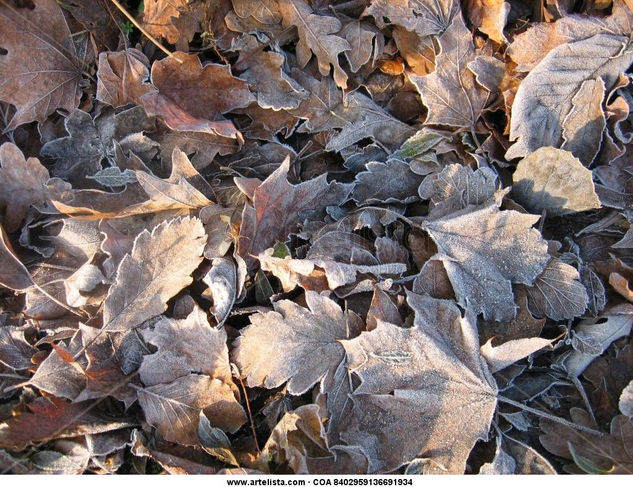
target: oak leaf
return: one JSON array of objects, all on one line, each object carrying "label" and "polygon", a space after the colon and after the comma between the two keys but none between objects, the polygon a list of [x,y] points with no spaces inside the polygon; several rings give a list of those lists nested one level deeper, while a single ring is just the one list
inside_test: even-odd
[{"label": "oak leaf", "polygon": [[128,330],[135,328],[144,321],[160,314],[166,309],[168,300],[192,282],[191,274],[201,262],[206,236],[201,221],[196,218],[183,218],[164,222],[154,228],[151,233],[146,230],[136,237],[133,250],[123,258],[118,269],[115,282],[110,289],[104,303],[103,320],[103,328],[109,331]]}]

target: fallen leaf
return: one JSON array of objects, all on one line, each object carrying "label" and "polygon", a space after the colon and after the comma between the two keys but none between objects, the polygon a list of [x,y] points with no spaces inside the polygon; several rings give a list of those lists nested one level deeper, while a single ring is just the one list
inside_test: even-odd
[{"label": "fallen leaf", "polygon": [[511,7],[510,3],[503,0],[467,0],[464,6],[465,11],[468,12],[468,18],[472,24],[494,41],[500,44],[507,42],[506,38],[503,31],[504,30]]},{"label": "fallen leaf", "polygon": [[492,340],[487,341],[481,348],[481,353],[488,364],[490,371],[494,373],[504,369],[516,362],[550,345],[553,341],[545,338],[531,337],[533,338],[524,338],[511,340],[497,346],[492,346]]},{"label": "fallen leaf", "polygon": [[358,376],[361,382],[352,394],[353,406],[348,426],[341,436],[347,444],[359,447],[370,461],[370,472],[389,472],[418,456],[433,460],[424,468],[427,473],[463,473],[469,453],[476,441],[487,434],[496,403],[496,387],[484,361],[478,351],[475,317],[468,311],[464,318],[453,302],[409,294],[408,301],[415,311],[414,328],[402,328],[382,322],[375,329],[343,343],[349,359],[349,370]]},{"label": "fallen leaf", "polygon": [[475,76],[468,68],[468,64],[475,59],[476,53],[472,41],[472,37],[465,25],[461,16],[457,15],[440,39],[441,52],[436,59],[436,70],[431,74],[424,76],[410,75],[409,77],[422,97],[422,101],[429,110],[425,124],[430,125],[446,125],[473,131],[483,109],[491,102],[491,94],[476,83]]},{"label": "fallen leaf", "polygon": [[274,304],[275,311],[250,316],[251,324],[243,330],[237,340],[233,358],[251,387],[275,388],[287,382],[287,389],[290,394],[301,395],[311,388],[329,372],[334,370],[344,357],[345,352],[339,341],[354,337],[360,332],[359,319],[350,312],[343,312],[334,301],[310,291],[306,293],[307,309],[285,299]]},{"label": "fallen leaf", "polygon": [[513,176],[513,197],[530,211],[537,213],[547,210],[548,214],[559,215],[599,208],[601,204],[595,191],[591,172],[582,165],[580,161],[569,152],[551,147],[544,147],[535,151],[520,161]]},{"label": "fallen leaf", "polygon": [[96,99],[116,108],[130,103],[139,104],[142,95],[156,90],[149,82],[149,59],[140,51],[131,47],[124,51],[108,52],[100,52],[98,60],[97,83]]},{"label": "fallen leaf", "polygon": [[531,285],[548,263],[547,246],[536,230],[531,227],[539,217],[506,210],[500,211],[494,201],[477,207],[472,206],[437,220],[425,222],[423,226],[438,247],[437,259],[442,261],[454,289],[458,302],[461,306],[483,314],[485,319],[491,318],[497,321],[510,321],[515,315],[515,310],[511,283],[520,283]]},{"label": "fallen leaf", "polygon": [[325,174],[312,180],[293,185],[288,182],[287,176],[290,166],[290,159],[286,158],[280,166],[263,182],[256,189],[252,198],[253,206],[246,204],[243,211],[237,250],[252,270],[254,263],[253,257],[271,246],[277,241],[284,241],[294,225],[301,223],[304,219],[323,211],[328,205],[339,205],[345,201],[351,189],[350,186],[335,182],[327,183]]},{"label": "fallen leaf", "polygon": [[417,175],[411,171],[408,164],[398,159],[392,158],[384,162],[370,162],[365,166],[366,170],[356,175],[356,181],[351,197],[360,204],[373,204],[381,202],[395,202],[410,203],[416,200],[415,192],[424,178]]},{"label": "fallen leaf", "polygon": [[258,21],[265,24],[275,24],[281,22],[282,18],[275,0],[232,0],[233,9],[238,16],[242,18],[253,17]]},{"label": "fallen leaf", "polygon": [[198,445],[197,431],[200,412],[203,410],[213,425],[221,428],[226,431],[233,432],[237,431],[246,420],[246,415],[240,404],[236,401],[231,387],[218,379],[214,379],[205,375],[191,374],[179,378],[169,383],[163,383],[148,387],[138,389],[138,399],[148,423],[155,427],[166,440],[184,445]]},{"label": "fallen leaf", "polygon": [[339,64],[338,57],[340,53],[351,49],[350,44],[344,39],[336,34],[341,30],[342,24],[337,18],[315,14],[309,4],[304,0],[278,0],[278,7],[283,19],[283,26],[297,26],[299,41],[296,46],[297,60],[299,68],[304,68],[310,60],[312,53],[316,56],[320,73],[324,76],[329,75],[332,66],[334,79],[337,85],[343,89],[347,88],[347,76]]},{"label": "fallen leaf", "polygon": [[212,259],[212,268],[203,278],[203,282],[208,285],[213,302],[212,312],[216,319],[219,327],[223,324],[227,318],[236,300],[242,293],[246,271],[244,261],[240,259],[240,269],[233,259],[222,257],[217,257]]},{"label": "fallen leaf", "polygon": [[183,218],[164,222],[153,229],[151,233],[145,230],[136,237],[133,250],[123,258],[118,269],[115,282],[110,289],[104,303],[103,320],[103,329],[110,331],[120,331],[131,330],[146,320],[162,313],[167,307],[166,301],[192,282],[191,273],[197,268],[201,261],[206,238],[202,224],[198,218]]},{"label": "fallen leaf", "polygon": [[0,285],[16,291],[22,291],[30,288],[35,284],[29,272],[19,259],[18,259],[10,245],[7,237],[1,225],[0,228]]},{"label": "fallen leaf", "polygon": [[3,33],[2,48],[6,53],[0,57],[0,99],[16,106],[16,111],[6,128],[13,129],[22,124],[34,121],[44,122],[47,117],[59,109],[70,112],[78,106],[81,95],[79,84],[82,78],[82,70],[70,30],[60,7],[55,0],[34,0],[34,8],[16,8],[4,2],[0,8],[0,29]]},{"label": "fallen leaf", "polygon": [[438,2],[433,0],[372,0],[370,6],[365,9],[363,16],[369,15],[373,16],[379,28],[384,28],[389,24],[395,24],[403,27],[407,30],[415,32],[420,36],[438,35],[444,32],[450,25],[454,18],[460,14],[459,3],[452,0]]},{"label": "fallen leaf", "polygon": [[558,147],[562,144],[563,122],[573,109],[573,99],[586,80],[601,78],[604,83],[606,91],[609,92],[621,73],[625,71],[633,61],[633,54],[626,49],[627,39],[621,36],[599,34],[584,40],[563,44],[553,49],[526,77],[521,83],[513,102],[510,130],[510,140],[515,142],[508,150],[505,156],[508,160],[519,157],[524,157],[539,148],[547,146]]}]

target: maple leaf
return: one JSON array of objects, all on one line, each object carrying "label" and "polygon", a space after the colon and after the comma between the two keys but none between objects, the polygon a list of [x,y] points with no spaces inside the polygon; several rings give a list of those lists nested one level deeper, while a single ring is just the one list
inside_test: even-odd
[{"label": "maple leaf", "polygon": [[328,75],[332,66],[334,79],[337,85],[343,89],[347,87],[347,76],[338,62],[338,54],[351,49],[350,44],[344,39],[336,35],[340,30],[342,25],[338,18],[314,14],[311,8],[305,0],[278,0],[279,10],[282,16],[284,26],[296,26],[299,34],[299,41],[296,47],[297,61],[300,68],[304,68],[310,60],[312,53],[316,56],[320,73],[324,76]]},{"label": "maple leaf", "polygon": [[355,339],[343,342],[349,361],[348,370],[360,378],[360,383],[351,396],[353,403],[349,425],[340,436],[347,444],[358,446],[369,459],[371,472],[389,472],[418,456],[430,458],[425,471],[436,473],[463,473],[468,455],[477,439],[486,435],[495,409],[497,388],[485,362],[479,354],[475,315],[468,311],[463,318],[454,303],[417,295],[409,294],[408,303],[415,311],[414,328],[403,328],[382,322],[373,330],[362,334]]},{"label": "maple leaf", "polygon": [[82,72],[69,28],[61,9],[55,0],[34,0],[34,8],[16,8],[4,2],[0,6],[0,29],[3,33],[2,48],[7,51],[0,59],[0,99],[16,106],[16,112],[5,128],[14,129],[19,125],[33,121],[43,122],[50,115],[60,108],[69,112],[78,106],[81,94],[79,84],[81,80]]},{"label": "maple leaf", "polygon": [[563,122],[573,108],[573,99],[585,81],[592,79],[601,78],[608,93],[622,73],[633,63],[633,53],[628,47],[628,39],[622,36],[599,34],[584,40],[563,44],[553,49],[527,76],[521,83],[512,104],[512,113],[510,129],[510,140],[515,142],[506,153],[507,159],[525,156],[543,146],[560,147],[562,142]]},{"label": "maple leaf", "polygon": [[287,389],[289,393],[297,395],[303,394],[331,370],[335,368],[343,358],[345,352],[339,341],[356,336],[360,331],[360,319],[351,312],[344,312],[332,300],[309,291],[306,294],[307,309],[285,299],[274,304],[275,311],[251,316],[251,324],[243,330],[237,340],[233,358],[246,378],[248,386],[273,388],[287,382]]},{"label": "maple leaf", "polygon": [[537,213],[545,210],[554,215],[559,215],[588,210],[602,207],[595,191],[591,172],[582,165],[580,161],[569,152],[551,147],[543,147],[530,154],[519,163],[513,177],[514,183],[512,193],[518,202],[524,205],[527,210]]},{"label": "maple leaf", "polygon": [[109,291],[104,303],[103,320],[103,328],[109,331],[133,329],[144,321],[160,314],[167,308],[166,301],[192,282],[190,275],[200,264],[206,239],[202,224],[198,218],[184,218],[164,222],[153,229],[151,233],[145,230],[136,237],[132,251],[124,257],[119,266],[115,281]]},{"label": "maple leaf", "polygon": [[350,185],[341,184],[336,182],[326,183],[326,174],[312,180],[293,185],[288,182],[287,176],[290,166],[290,159],[286,158],[280,166],[263,182],[255,190],[252,198],[253,206],[246,204],[242,214],[242,221],[237,248],[238,252],[252,268],[254,262],[252,256],[257,255],[278,241],[284,241],[293,226],[301,222],[305,219],[324,210],[326,206],[342,204],[346,199],[351,189]]},{"label": "maple leaf", "polygon": [[457,15],[440,39],[441,52],[436,59],[436,70],[431,74],[424,76],[410,75],[410,79],[414,83],[422,98],[423,103],[430,109],[425,124],[446,125],[469,130],[473,129],[482,111],[488,104],[491,98],[490,92],[477,85],[474,74],[468,69],[468,63],[475,59],[476,53],[472,41],[472,37],[465,25],[461,15]]},{"label": "maple leaf", "polygon": [[27,213],[28,209],[31,205],[45,203],[49,197],[49,193],[45,185],[49,178],[48,170],[35,158],[31,157],[26,159],[18,147],[10,143],[0,145],[0,207],[5,208],[4,224],[8,232],[16,231]]},{"label": "maple leaf", "polygon": [[549,260],[546,243],[532,226],[539,217],[506,210],[500,211],[493,200],[486,204],[476,207],[471,206],[437,220],[425,222],[423,226],[438,247],[437,259],[443,263],[460,305],[498,321],[511,320],[515,314],[511,283],[520,283],[531,285],[544,268]]}]

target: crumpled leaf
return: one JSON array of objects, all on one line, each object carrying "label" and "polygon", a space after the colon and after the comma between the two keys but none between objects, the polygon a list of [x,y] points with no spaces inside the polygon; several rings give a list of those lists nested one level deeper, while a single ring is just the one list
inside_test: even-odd
[{"label": "crumpled leaf", "polygon": [[344,357],[345,352],[339,341],[352,338],[360,332],[360,319],[349,311],[343,312],[335,302],[314,292],[306,291],[306,299],[308,310],[291,301],[285,300],[274,303],[274,311],[250,316],[251,324],[240,332],[233,356],[234,360],[246,378],[247,384],[251,387],[275,388],[287,382],[287,390],[290,394],[301,395],[311,388],[330,371],[334,370]]},{"label": "crumpled leaf", "polygon": [[464,8],[468,15],[470,22],[482,32],[488,35],[489,38],[500,44],[508,42],[503,32],[511,7],[510,3],[503,0],[466,0]]},{"label": "crumpled leaf", "polygon": [[209,286],[209,292],[213,300],[213,305],[212,312],[216,319],[219,327],[222,325],[228,316],[237,298],[242,294],[244,281],[246,277],[246,271],[244,261],[238,257],[240,263],[236,264],[233,259],[222,257],[217,257],[212,259],[212,268],[203,278],[203,282]]},{"label": "crumpled leaf", "polygon": [[148,423],[155,427],[166,440],[184,445],[198,445],[197,431],[200,412],[204,411],[212,424],[226,431],[233,432],[237,431],[246,420],[246,415],[240,404],[236,400],[231,387],[218,379],[211,378],[205,375],[191,374],[179,378],[169,383],[163,383],[142,389],[138,388],[138,399]]},{"label": "crumpled leaf", "polygon": [[335,17],[326,16],[314,14],[312,9],[305,0],[278,0],[278,7],[283,19],[283,26],[297,26],[299,41],[296,46],[297,61],[300,68],[304,68],[310,59],[313,52],[316,57],[321,75],[326,76],[330,73],[330,65],[333,69],[333,76],[337,86],[345,89],[347,85],[347,76],[339,64],[338,57],[340,53],[351,49],[350,44],[344,39],[336,35],[340,30],[342,26],[341,22]]},{"label": "crumpled leaf", "polygon": [[476,56],[471,34],[465,25],[461,15],[457,15],[441,38],[440,43],[442,51],[436,58],[436,70],[431,74],[424,76],[410,75],[409,77],[416,87],[429,111],[425,124],[438,125],[447,125],[469,130],[473,129],[482,111],[487,105],[491,98],[491,94],[477,83],[474,74],[468,69],[468,63],[474,60]]},{"label": "crumpled leaf", "polygon": [[496,321],[510,321],[515,315],[514,301],[511,283],[520,283],[531,285],[545,267],[549,260],[546,243],[531,226],[538,220],[538,216],[522,214],[511,210],[500,211],[495,201],[476,207],[470,207],[437,220],[424,222],[423,226],[438,247],[437,259],[442,261],[453,287],[459,304]]},{"label": "crumpled leaf", "polygon": [[9,233],[16,231],[25,217],[30,206],[36,204],[44,204],[47,200],[50,193],[45,185],[49,178],[48,170],[43,166],[37,158],[31,157],[26,159],[18,147],[11,143],[5,143],[0,146],[0,207],[5,208],[3,224]]},{"label": "crumpled leaf", "polygon": [[238,16],[242,18],[253,17],[258,21],[264,24],[275,24],[280,22],[282,18],[275,0],[232,0],[233,9]]},{"label": "crumpled leaf", "polygon": [[205,313],[196,305],[192,312],[184,319],[178,320],[162,316],[152,327],[140,330],[145,341],[157,347],[156,353],[145,355],[139,370],[140,378],[146,386],[172,382],[177,379],[197,372],[219,379],[227,385],[233,386],[232,376],[229,364],[226,332],[223,328],[210,326]]},{"label": "crumpled leaf", "polygon": [[100,52],[98,60],[97,85],[96,98],[116,108],[130,103],[139,104],[142,96],[149,92],[155,91],[154,87],[148,83],[149,75],[149,59],[140,51],[130,47],[124,51],[108,52]]},{"label": "crumpled leaf", "polygon": [[350,50],[345,51],[344,53],[350,65],[352,72],[357,72],[374,57],[374,59],[379,55],[384,45],[384,38],[371,24],[355,20],[350,20],[341,29],[340,34],[350,43]]},{"label": "crumpled leaf", "polygon": [[570,376],[575,377],[579,376],[593,360],[603,353],[612,342],[630,333],[633,322],[633,306],[629,304],[620,304],[606,311],[597,318],[584,320],[574,329],[572,343],[574,349],[564,361],[565,368]]},{"label": "crumpled leaf", "polygon": [[115,282],[110,289],[104,303],[103,319],[104,329],[111,331],[133,329],[144,321],[162,313],[167,307],[166,301],[192,282],[191,274],[201,262],[206,236],[201,221],[196,218],[183,218],[164,222],[154,228],[151,233],[146,230],[136,237],[133,250],[123,258],[118,269]]},{"label": "crumpled leaf", "polygon": [[530,474],[547,474],[554,475],[557,473],[553,466],[540,454],[535,450],[529,446],[508,436],[504,435],[502,438],[497,440],[497,449],[492,463],[483,465],[478,473],[487,475],[494,474],[500,475],[517,474],[525,475]]},{"label": "crumpled leaf", "polygon": [[620,396],[619,405],[619,409],[621,413],[631,418],[633,417],[633,380],[625,388],[622,392]]},{"label": "crumpled leaf", "polygon": [[252,269],[254,263],[253,257],[271,246],[277,241],[284,241],[294,225],[300,223],[305,219],[324,210],[327,205],[339,205],[345,201],[351,189],[350,185],[341,184],[336,182],[327,183],[325,174],[312,180],[293,185],[288,182],[287,176],[290,166],[290,159],[286,158],[280,166],[263,182],[255,189],[252,201],[253,205],[246,204],[243,211],[237,250]]},{"label": "crumpled leaf", "polygon": [[143,24],[150,34],[160,38],[164,38],[171,44],[176,44],[183,34],[182,24],[177,21],[186,19],[190,10],[189,5],[191,0],[148,0],[143,2]]},{"label": "crumpled leaf", "polygon": [[584,286],[580,281],[580,275],[575,268],[562,262],[556,258],[552,258],[541,275],[536,278],[533,285],[525,287],[528,297],[528,306],[535,316],[540,317],[546,316],[556,321],[572,319],[583,314],[587,308],[588,298],[587,292]]},{"label": "crumpled leaf", "polygon": [[486,436],[496,404],[496,386],[484,360],[479,354],[475,315],[468,311],[463,318],[454,303],[417,295],[409,294],[408,301],[415,311],[415,319],[413,328],[403,328],[380,322],[377,328],[343,344],[349,359],[349,370],[358,376],[361,382],[352,395],[353,407],[347,430],[342,433],[342,439],[351,446],[358,446],[370,460],[370,472],[389,472],[416,457],[424,457],[432,460],[426,465],[425,473],[463,473],[469,453],[477,439]]},{"label": "crumpled leaf", "polygon": [[514,183],[512,193],[515,199],[527,209],[535,213],[539,213],[546,209],[551,215],[559,215],[588,210],[602,207],[596,193],[591,172],[582,165],[580,161],[569,152],[551,147],[541,147],[520,161],[513,176]]},{"label": "crumpled leaf", "polygon": [[34,0],[34,8],[16,8],[4,2],[0,7],[0,30],[3,34],[0,47],[7,52],[0,57],[0,99],[16,106],[16,112],[7,125],[7,129],[13,129],[22,124],[34,121],[44,122],[47,117],[59,109],[70,112],[78,106],[81,94],[80,85],[82,71],[70,30],[60,7],[55,0]]},{"label": "crumpled leaf", "polygon": [[611,90],[619,75],[627,69],[633,61],[633,52],[628,49],[628,41],[625,37],[605,34],[599,34],[584,40],[561,45],[552,50],[526,77],[521,83],[512,104],[512,113],[510,129],[510,140],[515,142],[507,151],[505,157],[509,159],[526,156],[537,149],[545,146],[560,147],[562,142],[563,122],[573,109],[573,99],[581,88],[584,81],[600,77],[604,83],[607,93]]},{"label": "crumpled leaf", "polygon": [[15,327],[7,326],[0,327],[0,363],[5,365],[11,369],[16,370],[23,370],[28,369],[33,366],[31,358],[38,350],[29,343],[25,338],[23,331]]}]

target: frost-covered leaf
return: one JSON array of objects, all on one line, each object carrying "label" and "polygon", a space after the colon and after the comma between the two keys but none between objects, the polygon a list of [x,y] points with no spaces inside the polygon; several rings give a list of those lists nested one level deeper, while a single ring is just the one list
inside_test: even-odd
[{"label": "frost-covered leaf", "polygon": [[574,329],[572,341],[574,349],[565,360],[564,365],[569,375],[576,377],[580,375],[592,361],[604,352],[612,342],[630,333],[633,322],[633,306],[629,304],[622,304],[613,307],[595,319],[585,319]]},{"label": "frost-covered leaf", "polygon": [[217,257],[212,260],[212,269],[203,277],[203,281],[209,288],[209,292],[213,300],[213,305],[212,312],[217,321],[218,325],[222,325],[228,316],[235,302],[236,298],[240,295],[242,290],[246,272],[244,261],[240,259],[240,268],[232,259],[223,257]]},{"label": "frost-covered leaf", "polygon": [[149,60],[142,52],[133,48],[124,51],[110,52],[100,52],[98,60],[97,85],[96,98],[116,108],[131,103],[140,104],[140,98],[146,93],[155,91],[154,87],[148,83],[149,75]]},{"label": "frost-covered leaf", "polygon": [[6,326],[0,327],[0,362],[13,370],[24,370],[32,367],[31,358],[38,350],[34,347],[25,339],[24,332],[14,327]]},{"label": "frost-covered leaf", "polygon": [[585,81],[601,78],[604,83],[607,92],[613,87],[620,74],[628,68],[633,60],[633,52],[628,47],[628,39],[621,36],[599,34],[584,40],[560,45],[551,51],[527,76],[521,83],[513,101],[510,134],[510,140],[515,142],[506,153],[506,159],[524,157],[539,148],[547,146],[558,147],[562,144],[563,122],[573,109],[573,100]]},{"label": "frost-covered leaf", "polygon": [[253,17],[258,21],[264,24],[275,24],[281,21],[282,19],[276,0],[232,0],[233,9],[238,16],[242,18]]},{"label": "frost-covered leaf", "polygon": [[486,436],[496,404],[496,387],[485,362],[479,353],[475,316],[468,311],[464,318],[455,304],[427,297],[409,294],[408,303],[415,311],[415,319],[413,328],[402,328],[382,322],[373,330],[343,343],[349,358],[349,370],[358,376],[361,382],[352,395],[353,404],[348,427],[342,434],[342,439],[351,446],[358,446],[370,461],[370,472],[389,472],[418,456],[429,458],[425,472],[463,474],[469,453],[478,438]]},{"label": "frost-covered leaf", "polygon": [[138,182],[135,174],[132,170],[128,169],[121,171],[121,169],[113,166],[114,167],[108,167],[97,172],[93,175],[85,176],[89,179],[93,179],[103,186],[114,188],[124,186],[128,184]]},{"label": "frost-covered leaf", "polygon": [[490,168],[481,168],[474,171],[469,167],[456,164],[451,164],[438,173],[427,176],[418,188],[419,197],[424,200],[430,200],[431,206],[429,215],[433,218],[439,218],[472,205],[479,205],[484,203],[492,197],[496,189],[497,183],[497,176]]},{"label": "frost-covered leaf", "polygon": [[342,25],[338,18],[314,14],[309,4],[304,0],[278,0],[278,4],[283,20],[283,26],[297,26],[299,41],[296,46],[297,61],[300,68],[306,67],[313,53],[317,59],[320,73],[324,76],[328,75],[332,66],[334,79],[337,85],[343,89],[347,87],[347,76],[339,64],[337,55],[352,48],[345,39],[336,35],[340,30]]},{"label": "frost-covered leaf", "polygon": [[34,8],[17,8],[5,2],[0,7],[0,30],[2,34],[1,46],[3,53],[0,57],[0,99],[16,106],[16,112],[7,125],[7,129],[14,129],[19,125],[33,121],[43,122],[50,115],[60,108],[69,112],[78,106],[81,95],[80,85],[82,70],[80,60],[67,23],[62,10],[55,0],[38,0],[34,2]]},{"label": "frost-covered leaf", "polygon": [[287,300],[283,300],[274,304],[275,311],[250,316],[251,324],[241,331],[241,335],[237,340],[233,358],[246,378],[248,386],[257,387],[275,388],[288,381],[287,392],[297,395],[303,394],[328,373],[336,368],[343,358],[345,352],[339,341],[354,337],[360,332],[359,319],[350,311],[343,312],[335,302],[308,290],[306,294],[307,309]]},{"label": "frost-covered leaf", "polygon": [[491,372],[495,373],[530,355],[535,352],[544,348],[550,345],[553,341],[545,338],[532,337],[513,340],[508,341],[498,346],[492,346],[492,340],[487,341],[480,349],[482,354],[489,366]]},{"label": "frost-covered leaf", "polygon": [[367,330],[375,329],[380,321],[390,323],[395,325],[402,326],[403,322],[397,307],[387,293],[386,293],[376,286],[369,309],[367,313],[366,324]]},{"label": "frost-covered leaf", "polygon": [[535,279],[533,286],[525,286],[528,297],[528,304],[531,311],[538,317],[548,317],[556,321],[572,319],[583,314],[587,308],[588,298],[587,292],[580,280],[580,275],[575,268],[562,262],[556,258],[552,258],[548,263],[543,273]]},{"label": "frost-covered leaf", "polygon": [[549,214],[558,215],[599,208],[601,205],[595,190],[591,172],[582,165],[570,152],[550,147],[542,147],[524,158],[518,165],[513,177],[514,184],[512,193],[518,202],[530,211],[537,213],[547,210]]},{"label": "frost-covered leaf", "polygon": [[35,284],[29,272],[15,254],[10,245],[7,245],[9,242],[2,226],[0,224],[0,285],[18,291],[26,290]]},{"label": "frost-covered leaf", "polygon": [[463,8],[468,15],[470,22],[482,32],[488,35],[494,41],[501,44],[507,41],[503,32],[511,7],[510,3],[503,0],[467,0]]},{"label": "frost-covered leaf", "polygon": [[352,198],[360,204],[370,204],[378,202],[396,202],[409,203],[416,200],[415,191],[424,178],[411,171],[408,164],[398,159],[391,158],[384,162],[370,162],[365,166],[366,170],[356,175],[356,183],[352,192]]},{"label": "frost-covered leaf", "polygon": [[369,15],[373,16],[377,24],[381,29],[390,24],[395,24],[401,26],[410,31],[416,32],[419,36],[438,35],[444,32],[450,25],[453,18],[459,14],[459,2],[452,0],[437,1],[433,0],[372,0],[370,6],[365,9],[363,16]]},{"label": "frost-covered leaf", "polygon": [[43,166],[37,158],[31,157],[26,159],[18,147],[11,143],[5,143],[0,146],[0,207],[4,208],[4,216],[3,224],[8,232],[13,232],[18,229],[30,206],[36,204],[42,204],[46,202],[50,193],[45,185],[49,178],[48,170]]},{"label": "frost-covered leaf", "polygon": [[162,313],[167,307],[167,301],[183,288],[192,282],[191,274],[201,262],[206,236],[201,221],[196,218],[184,218],[164,222],[153,229],[151,233],[145,230],[136,238],[132,252],[126,255],[119,266],[115,282],[111,288],[105,301],[103,317],[104,328],[110,331],[133,329],[144,321]]},{"label": "frost-covered leaf", "polygon": [[192,373],[203,373],[213,378],[217,378],[229,385],[233,385],[228,357],[227,338],[226,331],[222,328],[210,326],[205,313],[196,305],[192,312],[184,319],[178,320],[162,316],[151,328],[142,329],[141,333],[145,341],[157,347],[156,353],[145,355],[139,370],[140,378],[147,387],[161,383],[168,383]]},{"label": "frost-covered leaf", "polygon": [[247,203],[244,207],[237,250],[251,268],[253,264],[253,257],[271,246],[277,241],[284,241],[294,225],[313,215],[320,213],[329,205],[341,205],[346,199],[351,189],[350,186],[335,182],[327,183],[326,175],[322,175],[312,180],[293,185],[288,182],[287,176],[290,166],[290,159],[286,158],[279,168],[255,189],[252,201],[252,206]]},{"label": "frost-covered leaf", "polygon": [[377,57],[380,53],[384,44],[384,38],[371,24],[357,20],[351,20],[344,25],[339,34],[346,39],[350,45],[350,50],[345,51],[344,53],[350,65],[352,72],[356,72],[371,60],[372,56]]},{"label": "frost-covered leaf", "polygon": [[511,283],[520,283],[531,285],[545,267],[549,260],[546,243],[532,226],[538,220],[537,216],[522,214],[515,211],[500,211],[494,201],[478,207],[470,207],[435,221],[427,221],[423,225],[438,247],[437,260],[442,260],[460,305],[498,321],[509,321],[515,316],[515,310]]},{"label": "frost-covered leaf", "polygon": [[229,432],[235,432],[246,420],[246,415],[240,404],[236,400],[231,387],[218,379],[214,379],[204,375],[193,374],[181,377],[170,383],[163,383],[142,389],[138,388],[138,400],[145,414],[147,422],[156,428],[165,439],[183,445],[198,445],[198,439],[197,432],[200,412],[203,411],[213,425]]},{"label": "frost-covered leaf", "polygon": [[436,70],[431,74],[424,76],[411,75],[410,79],[415,85],[429,111],[425,124],[444,125],[470,130],[474,127],[482,111],[487,105],[491,97],[489,92],[476,83],[475,77],[468,67],[468,63],[474,60],[476,55],[470,32],[465,25],[461,15],[457,15],[440,40],[441,52],[436,59]]}]

